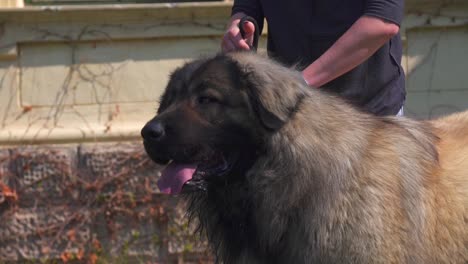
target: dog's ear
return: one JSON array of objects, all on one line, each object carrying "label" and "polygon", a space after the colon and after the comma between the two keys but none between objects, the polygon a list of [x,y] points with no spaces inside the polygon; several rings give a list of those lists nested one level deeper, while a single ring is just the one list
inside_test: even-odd
[{"label": "dog's ear", "polygon": [[270,130],[277,130],[285,124],[298,109],[301,102],[305,96],[304,88],[298,73],[271,62],[272,63],[265,62],[253,65],[244,65],[242,69],[245,79],[247,88],[247,92],[253,108],[255,112],[258,116],[264,127]]}]

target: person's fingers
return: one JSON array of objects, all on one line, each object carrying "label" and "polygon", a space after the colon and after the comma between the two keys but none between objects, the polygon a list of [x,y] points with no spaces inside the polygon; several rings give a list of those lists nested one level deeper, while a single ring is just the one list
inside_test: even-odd
[{"label": "person's fingers", "polygon": [[223,38],[222,45],[221,47],[223,52],[227,52],[234,51],[240,49],[238,46],[238,45],[232,36],[227,32],[224,36]]},{"label": "person's fingers", "polygon": [[236,47],[233,42],[228,39],[229,38],[224,37],[222,43],[221,48],[222,52],[228,52],[236,50]]},{"label": "person's fingers", "polygon": [[[240,38],[237,38],[234,40],[235,42],[236,49],[241,50],[250,50],[250,47],[244,39]],[[240,33],[239,34],[240,36]]]},{"label": "person's fingers", "polygon": [[242,25],[245,34],[244,38],[247,43],[251,46],[253,44],[253,40],[255,31],[255,27],[253,23],[248,21]]},{"label": "person's fingers", "polygon": [[242,37],[240,33],[240,31],[237,25],[237,24],[234,26],[230,27],[224,35],[222,40],[221,47],[223,52],[227,52],[237,50],[249,50],[250,48],[249,46],[246,42]]},{"label": "person's fingers", "polygon": [[[237,49],[246,50],[250,50],[250,47],[252,43],[253,37],[254,25],[250,22],[246,22],[248,23],[244,23],[244,25],[238,25],[233,29],[232,34],[231,40],[235,43]],[[242,36],[239,27],[241,26],[243,27],[245,36]],[[251,28],[249,24],[251,24]]]}]

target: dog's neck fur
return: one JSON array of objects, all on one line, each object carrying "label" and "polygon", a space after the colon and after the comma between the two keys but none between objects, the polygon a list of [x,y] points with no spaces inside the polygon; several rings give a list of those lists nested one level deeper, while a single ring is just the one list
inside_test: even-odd
[{"label": "dog's neck fur", "polygon": [[[268,261],[272,263],[289,260],[320,259],[321,249],[325,244],[351,238],[341,231],[344,225],[353,223],[344,216],[349,208],[344,208],[341,215],[327,215],[327,212],[337,212],[336,208],[350,206],[346,204],[346,195],[351,188],[360,188],[361,162],[369,158],[364,156],[378,150],[368,149],[371,140],[380,129],[390,129],[401,130],[393,140],[399,141],[394,144],[414,144],[419,149],[424,148],[418,153],[426,153],[426,159],[416,159],[412,153],[398,153],[405,156],[406,162],[420,162],[419,170],[425,170],[437,163],[437,155],[433,147],[436,140],[432,134],[421,129],[419,122],[400,122],[394,118],[377,118],[331,102],[328,104],[321,101],[321,109],[314,108],[315,102],[308,102],[309,109],[296,114],[280,131],[270,135],[265,146],[266,152],[279,154],[260,156],[246,175],[238,175],[246,179],[229,186],[213,186],[208,192],[193,194],[191,198],[192,203],[189,212],[200,219],[201,228],[207,235],[214,248],[216,255],[226,263],[239,263],[242,255],[248,254],[250,261],[254,255],[262,262]],[[401,173],[412,174],[414,181],[405,183],[406,189],[400,195],[415,195],[422,199],[422,194],[415,194],[411,192],[412,187],[423,184],[424,179],[417,178],[425,173],[405,170],[405,164],[401,163]],[[420,220],[418,204],[405,204],[408,214],[408,226],[414,226]],[[298,248],[309,247],[300,253],[282,251],[282,243],[297,243],[298,240],[302,243]],[[299,124],[312,124],[316,125],[299,129],[307,134],[300,135],[296,133]],[[297,213],[296,219],[289,219],[281,212],[292,211]],[[329,98],[306,98],[306,100],[335,100]],[[307,241],[312,235],[316,234],[314,241]],[[343,118],[337,123],[330,122],[337,118]],[[415,248],[422,242],[416,239]],[[336,226],[329,226],[329,222],[335,222]],[[309,222],[302,223],[298,220],[305,219]],[[312,210],[300,210],[306,206]],[[306,162],[314,166],[303,166]],[[286,165],[284,161],[295,162]],[[376,163],[386,161],[376,159]],[[260,227],[253,223],[263,223]],[[313,215],[300,215],[309,212]],[[348,157],[342,153],[351,153]],[[417,229],[414,236],[418,236]]]},{"label": "dog's neck fur", "polygon": [[[424,180],[418,175],[430,175],[422,172],[437,164],[437,153],[434,147],[436,140],[429,127],[421,122],[407,120],[403,122],[391,117],[382,118],[359,112],[336,98],[316,91],[306,92],[304,107],[290,118],[280,130],[267,135],[264,146],[265,152],[276,154],[260,156],[245,175],[238,175],[246,179],[230,185],[214,186],[205,192],[191,194],[189,213],[199,219],[201,231],[205,232],[214,249],[217,257],[226,263],[242,263],[242,259],[258,259],[260,263],[308,263],[316,261],[335,263],[341,261],[332,257],[345,257],[353,254],[339,245],[353,244],[353,236],[365,234],[372,240],[378,240],[381,233],[380,226],[369,225],[368,230],[354,229],[362,225],[354,224],[357,219],[365,216],[377,218],[383,221],[384,205],[378,189],[373,191],[374,186],[365,186],[361,177],[364,168],[371,168],[377,176],[372,179],[382,180],[389,193],[398,196],[417,196],[411,201],[422,201],[426,194],[412,192],[412,190],[424,190]],[[403,203],[403,215],[407,220],[405,228],[414,232],[414,248],[418,249],[423,241],[420,230],[414,226],[424,226],[420,204]],[[355,262],[365,263],[375,257],[371,250],[366,257],[366,245],[354,245],[364,259]],[[395,131],[393,138],[384,138],[384,144],[372,144],[372,141],[379,140],[383,130]],[[425,260],[411,258],[409,253],[403,261],[415,263]],[[385,149],[375,149],[374,145],[385,146]],[[297,250],[293,252],[285,252],[284,248]],[[387,151],[393,155],[380,155]],[[352,194],[361,196],[349,199]],[[381,160],[388,156],[393,160]],[[282,247],[288,243],[294,246]],[[364,161],[368,166],[361,166]]]}]

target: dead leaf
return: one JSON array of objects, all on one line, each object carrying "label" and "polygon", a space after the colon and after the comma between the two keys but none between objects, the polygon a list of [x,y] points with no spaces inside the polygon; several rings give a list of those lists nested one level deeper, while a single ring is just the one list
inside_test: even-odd
[{"label": "dead leaf", "polygon": [[26,113],[30,112],[33,108],[33,107],[29,105],[26,105],[22,107],[23,113],[23,114]]},{"label": "dead leaf", "polygon": [[67,231],[67,236],[69,240],[73,242],[76,241],[76,231],[72,229],[72,230]]},{"label": "dead leaf", "polygon": [[66,263],[73,257],[72,253],[68,252],[63,252],[60,256],[61,260],[65,263]]},{"label": "dead leaf", "polygon": [[0,182],[0,197],[3,197],[2,202],[8,201],[9,202],[16,202],[18,199],[17,193],[8,186],[2,182]]},{"label": "dead leaf", "polygon": [[89,263],[91,264],[95,264],[97,263],[98,257],[95,253],[91,253],[93,254],[90,254],[89,259]]}]

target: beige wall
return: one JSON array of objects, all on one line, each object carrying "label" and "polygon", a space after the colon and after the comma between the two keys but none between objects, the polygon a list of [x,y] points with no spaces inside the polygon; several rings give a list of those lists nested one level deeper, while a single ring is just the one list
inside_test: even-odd
[{"label": "beige wall", "polygon": [[0,11],[0,102],[0,144],[54,142],[73,142],[101,140],[125,140],[138,138],[140,128],[156,109],[156,102],[167,80],[168,73],[186,60],[205,54],[212,54],[218,50],[220,34],[224,27],[225,20],[229,13],[229,7],[226,3],[166,4],[114,6],[110,5],[94,6],[81,6],[10,9]]},{"label": "beige wall", "polygon": [[404,59],[404,65],[406,69],[408,93],[406,107],[406,111],[408,115],[425,118],[438,116],[448,113],[468,109],[468,44],[468,2],[459,0],[455,1],[440,1],[415,0],[407,2],[407,10],[403,26],[403,31],[406,41],[406,55]]},{"label": "beige wall", "polygon": [[[137,139],[142,125],[154,114],[156,102],[167,81],[168,73],[183,62],[201,55],[216,53],[219,49],[219,43],[230,8],[229,2],[210,3],[76,6],[60,7],[31,7],[0,10],[0,144],[118,140]],[[407,76],[408,98],[406,108],[406,114],[423,118],[468,108],[468,84],[467,80],[468,56],[468,5],[462,1],[408,0],[405,19],[402,30],[406,45],[403,63]]]},{"label": "beige wall", "polygon": [[24,5],[24,1],[22,0],[3,0],[1,1],[0,2],[0,8],[20,7],[23,7]]}]

